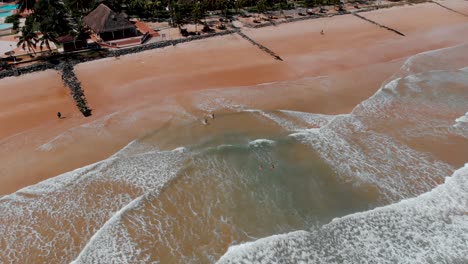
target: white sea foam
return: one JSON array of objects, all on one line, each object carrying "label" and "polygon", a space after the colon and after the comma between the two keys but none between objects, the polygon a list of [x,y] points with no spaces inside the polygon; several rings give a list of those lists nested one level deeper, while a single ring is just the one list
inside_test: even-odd
[{"label": "white sea foam", "polygon": [[464,137],[468,139],[468,112],[463,115],[464,116],[458,117],[455,121],[455,122],[451,128],[451,130],[454,134],[455,133],[460,136]]},{"label": "white sea foam", "polygon": [[287,110],[280,110],[281,112],[305,122],[309,125],[311,125],[317,128],[321,127],[328,124],[334,119],[339,116],[346,116],[344,115],[334,115],[316,114],[303,112]]},{"label": "white sea foam", "polygon": [[246,112],[257,113],[263,116],[279,125],[281,127],[285,129],[290,131],[294,131],[303,129],[305,128],[301,126],[297,124],[296,124],[291,120],[274,113],[275,112],[269,112],[261,110],[253,109],[244,109],[241,111]]},{"label": "white sea foam", "polygon": [[[35,185],[24,188],[13,194],[4,196],[0,200],[0,212],[2,216],[0,230],[2,244],[6,250],[1,257],[3,262],[27,263],[42,262],[41,256],[46,257],[48,262],[59,263],[67,263],[103,225],[113,215],[138,197],[146,193],[158,193],[164,185],[174,177],[188,155],[179,150],[159,152],[155,151],[129,156],[114,157],[47,180]],[[32,251],[38,254],[26,254]],[[48,252],[55,252],[52,257]]]},{"label": "white sea foam", "polygon": [[[447,49],[422,54],[410,58],[396,78],[387,83],[373,96],[356,107],[350,115],[333,118],[330,122],[317,129],[306,129],[289,135],[312,146],[340,175],[356,177],[379,187],[388,201],[400,201],[394,204],[361,213],[352,214],[332,221],[318,230],[311,232],[301,231],[268,237],[252,242],[230,247],[218,263],[468,263],[468,168],[468,164],[453,173],[451,166],[435,159],[431,155],[414,150],[400,139],[425,136],[436,138],[448,135],[453,122],[451,118],[455,113],[466,112],[468,98],[466,73],[450,64],[450,59],[439,53],[449,51],[457,56],[458,50]],[[404,130],[392,131],[392,121]],[[437,183],[450,174],[443,184],[433,188]],[[435,61],[439,71],[426,72],[433,69]],[[464,123],[465,117],[461,118],[455,125]],[[380,129],[380,123],[385,123],[385,129]]]},{"label": "white sea foam", "polygon": [[[451,167],[443,162],[436,161],[429,155],[418,152],[384,134],[376,133],[369,130],[364,125],[353,117],[336,118],[330,125],[314,131],[304,131],[300,140],[312,146],[338,173],[344,181],[349,177],[357,178],[363,181],[376,185],[389,200],[394,201],[407,197],[414,196],[430,189],[445,175],[451,171]],[[408,171],[411,177],[407,176]]]},{"label": "white sea foam", "polygon": [[251,141],[247,144],[251,147],[261,147],[267,145],[267,146],[274,145],[275,143],[275,141],[267,139],[257,139],[252,141]]},{"label": "white sea foam", "polygon": [[[172,263],[201,263],[214,262],[224,249],[220,248],[216,241],[217,238],[222,239],[231,232],[235,238],[242,232],[233,223],[233,216],[227,207],[236,209],[238,200],[228,199],[245,188],[247,181],[257,179],[257,177],[246,177],[242,167],[235,167],[222,156],[193,155],[189,166],[190,175],[183,171],[175,183],[168,186],[165,193],[158,194],[150,193],[141,198],[126,210],[124,214],[115,214],[81,252],[74,263],[148,263],[152,261],[158,261]],[[269,200],[262,203],[263,213],[274,209]],[[214,238],[206,240],[200,241],[201,237]],[[197,245],[198,249],[190,249],[193,245]],[[253,193],[246,193],[247,198]]]},{"label": "white sea foam", "polygon": [[231,263],[461,263],[468,263],[468,185],[468,163],[462,168],[458,170],[441,185],[429,192],[415,198],[404,200],[398,203],[361,213],[353,214],[334,220],[317,231],[311,232],[301,231],[259,239],[257,241],[230,247],[224,256],[219,259],[218,264]]},{"label": "white sea foam", "polygon": [[[306,129],[290,135],[305,143],[310,144],[326,162],[330,164],[345,181],[348,177],[357,178],[376,185],[390,201],[397,201],[404,198],[415,196],[431,189],[442,179],[453,170],[451,166],[436,159],[428,153],[418,152],[407,145],[415,138],[434,138],[439,144],[443,144],[445,138],[452,133],[453,122],[452,116],[456,113],[463,113],[467,111],[468,93],[468,75],[457,69],[426,72],[399,77],[386,83],[372,96],[358,105],[350,115],[344,115],[333,117],[327,117],[319,129]],[[302,119],[307,119],[309,115],[302,115]],[[317,117],[311,116],[314,123]],[[458,130],[461,134],[467,132]]]},{"label": "white sea foam", "polygon": [[455,120],[457,126],[457,124],[463,124],[468,123],[468,112],[466,113],[464,113],[466,114],[460,117]]},{"label": "white sea foam", "polygon": [[[126,212],[136,207],[140,203],[144,196],[144,195],[138,197],[129,203],[113,215],[98,231],[94,233],[94,234],[86,245],[80,253],[77,258],[79,261],[83,256],[83,252],[87,252],[90,245],[93,246],[98,245],[104,245],[101,243],[98,242],[102,237],[104,233],[109,231],[106,229],[112,228],[112,224],[121,220],[122,215]],[[115,246],[110,246],[107,244],[103,244],[106,245],[99,249],[101,260],[108,254],[109,248],[115,248]],[[70,263],[75,264],[79,263],[76,259]],[[91,263],[99,262],[98,258]],[[124,252],[121,253],[124,254]]]}]

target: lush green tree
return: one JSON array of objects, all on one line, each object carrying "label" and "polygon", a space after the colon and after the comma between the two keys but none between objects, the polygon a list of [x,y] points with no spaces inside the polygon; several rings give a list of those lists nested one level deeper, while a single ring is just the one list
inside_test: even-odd
[{"label": "lush green tree", "polygon": [[204,17],[204,12],[202,4],[200,1],[197,1],[194,6],[192,10],[192,17],[194,22],[196,26],[196,32],[197,30],[198,23],[200,23],[202,18]]},{"label": "lush green tree", "polygon": [[91,11],[94,6],[96,1],[94,0],[65,0],[64,3],[67,9],[74,15],[78,17],[82,16]]},{"label": "lush green tree", "polygon": [[71,29],[69,34],[74,37],[76,41],[80,40],[81,41],[85,41],[90,38],[91,34],[91,33],[88,29],[84,24],[82,18],[76,18],[75,20],[74,18],[74,22],[71,26]]},{"label": "lush green tree", "polygon": [[187,10],[186,6],[183,5],[178,2],[172,0],[168,2],[169,6],[168,7],[171,19],[171,25],[180,29],[182,28],[182,27],[185,23],[185,17],[188,17],[188,14],[183,15]]},{"label": "lush green tree", "polygon": [[304,0],[304,5],[309,8],[311,8],[316,6],[318,1],[316,0]]},{"label": "lush green tree", "polygon": [[259,13],[264,13],[267,9],[267,0],[259,0],[256,6]]},{"label": "lush green tree", "polygon": [[19,28],[20,21],[19,20],[21,16],[19,14],[15,14],[10,16],[9,16],[5,18],[5,23],[12,23],[13,25],[13,29],[16,30]]},{"label": "lush green tree", "polygon": [[176,4],[174,0],[169,0],[168,3],[167,9],[168,9],[170,16],[170,25],[172,26],[176,26],[176,16],[177,18],[176,11]]},{"label": "lush green tree", "polygon": [[235,5],[234,0],[216,0],[215,5],[215,10],[221,10],[226,18],[228,17],[228,13],[229,9],[233,8]]},{"label": "lush green tree", "polygon": [[32,19],[34,23],[39,23],[39,28],[38,28],[42,35],[39,37],[40,49],[42,50],[44,46],[51,50],[50,42],[58,43],[57,38],[64,35],[68,34],[70,30],[69,19],[68,21],[69,16],[67,12],[63,3],[56,0],[42,0],[37,2],[34,9],[34,13],[27,18]]},{"label": "lush green tree", "polygon": [[245,5],[245,0],[236,0],[235,3],[235,10],[238,15],[240,13],[240,9],[244,7]]}]

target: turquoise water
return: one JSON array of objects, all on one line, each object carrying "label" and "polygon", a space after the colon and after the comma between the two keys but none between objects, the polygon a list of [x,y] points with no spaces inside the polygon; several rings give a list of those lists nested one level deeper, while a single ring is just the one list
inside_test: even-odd
[{"label": "turquoise water", "polygon": [[7,17],[13,14],[11,13],[13,12],[9,11],[7,12],[2,12],[0,13],[0,17]]},{"label": "turquoise water", "polygon": [[6,6],[0,7],[0,10],[10,11],[15,10],[18,8],[18,5],[8,5]]},{"label": "turquoise water", "polygon": [[13,27],[13,24],[7,23],[5,24],[0,24],[0,30],[9,29]]}]

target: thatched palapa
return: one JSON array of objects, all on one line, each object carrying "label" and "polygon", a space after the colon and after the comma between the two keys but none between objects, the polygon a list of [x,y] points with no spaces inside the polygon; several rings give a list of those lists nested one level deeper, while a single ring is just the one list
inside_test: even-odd
[{"label": "thatched palapa", "polygon": [[102,39],[107,41],[108,40],[118,39],[135,36],[137,35],[137,31],[135,25],[128,20],[124,14],[115,12],[105,5],[101,3],[97,8],[88,14],[83,20],[84,24],[89,28]]}]

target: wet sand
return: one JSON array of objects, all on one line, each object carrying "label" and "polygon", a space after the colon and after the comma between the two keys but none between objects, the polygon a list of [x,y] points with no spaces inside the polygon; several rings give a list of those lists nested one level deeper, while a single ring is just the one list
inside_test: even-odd
[{"label": "wet sand", "polygon": [[[403,32],[407,37],[400,36],[350,15],[299,22],[254,30],[250,29],[244,31],[248,36],[271,49],[283,58],[284,62],[277,61],[237,35],[218,37],[122,57],[118,59],[108,59],[77,65],[76,70],[94,115],[89,118],[82,117],[61,82],[60,77],[54,70],[1,80],[0,123],[0,194],[6,194],[69,170],[106,158],[132,140],[163,126],[175,125],[199,118],[204,112],[191,105],[195,91],[216,88],[246,87],[241,89],[254,89],[248,86],[264,83],[296,80],[307,77],[326,75],[331,82],[328,86],[317,80],[317,89],[308,92],[306,97],[299,94],[295,97],[287,94],[287,86],[261,95],[262,86],[254,87],[260,100],[245,97],[238,100],[251,108],[286,109],[327,114],[347,113],[360,102],[371,96],[385,79],[389,78],[401,64],[404,58],[425,51],[465,43],[468,32],[468,18],[429,3],[374,11],[362,15]],[[444,1],[453,9],[466,10],[466,3],[462,1]],[[56,111],[61,111],[66,118],[58,121]],[[320,29],[325,29],[325,35],[320,35]],[[281,100],[283,95],[289,95],[288,99]]]}]

